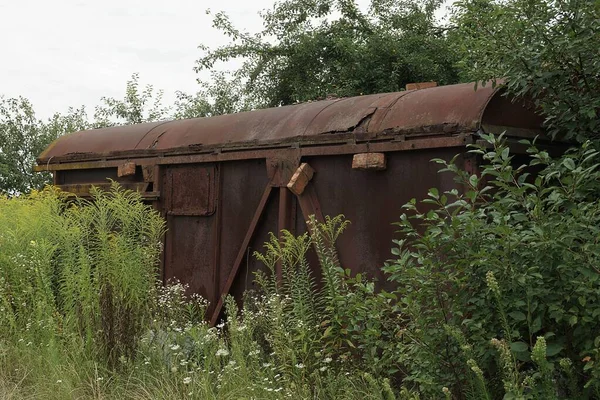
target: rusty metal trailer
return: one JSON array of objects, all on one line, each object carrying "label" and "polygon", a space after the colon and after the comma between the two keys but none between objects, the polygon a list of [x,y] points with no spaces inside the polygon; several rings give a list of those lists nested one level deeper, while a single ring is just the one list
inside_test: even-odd
[{"label": "rusty metal trailer", "polygon": [[176,277],[211,302],[210,315],[213,324],[220,315],[224,294],[239,295],[253,286],[253,272],[264,267],[252,257],[252,251],[261,249],[269,233],[287,229],[297,233],[305,232],[308,215],[345,215],[352,223],[337,244],[341,264],[353,272],[364,272],[386,284],[380,268],[390,256],[391,241],[395,234],[394,223],[402,213],[401,206],[412,198],[422,198],[432,186],[445,191],[457,186],[451,175],[438,173],[438,166],[429,161],[434,158],[449,159],[457,154],[467,170],[477,172],[477,161],[466,153],[467,145],[476,142],[479,132],[505,133],[513,138],[533,137],[541,133],[541,119],[527,103],[512,100],[490,85],[476,89],[474,84],[461,84],[392,93],[329,100],[221,116],[114,127],[74,133],[60,138],[40,155],[36,171],[53,171],[55,185],[81,196],[89,195],[90,187],[108,185],[108,179],[116,180],[126,187],[137,190],[163,214],[167,224],[161,272],[164,280]]}]

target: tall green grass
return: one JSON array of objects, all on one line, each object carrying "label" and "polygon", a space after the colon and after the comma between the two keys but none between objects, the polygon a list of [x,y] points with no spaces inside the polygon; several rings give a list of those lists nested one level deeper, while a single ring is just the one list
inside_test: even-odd
[{"label": "tall green grass", "polygon": [[[186,288],[175,281],[163,287],[156,278],[164,224],[159,215],[143,203],[139,195],[114,185],[109,192],[94,192],[92,201],[76,200],[50,188],[18,198],[0,198],[0,399],[122,399],[219,399],[342,398],[379,399],[392,397],[388,382],[364,372],[346,356],[323,350],[333,333],[324,318],[339,301],[333,295],[342,289],[339,272],[332,269],[328,279],[339,287],[335,288],[326,281],[323,290],[318,289],[305,257],[307,251],[316,241],[307,235],[297,237],[285,232],[283,243],[274,237],[258,257],[271,268],[281,261],[285,272],[283,282],[276,282],[274,276],[262,275],[256,278],[263,285],[261,294],[249,297],[241,311],[231,297],[226,300],[226,320],[214,328],[205,322],[206,301],[196,296],[185,296]],[[315,224],[314,231],[325,234],[327,226],[342,231],[346,223],[339,218],[322,225]],[[330,268],[337,268],[334,255],[329,251]],[[351,349],[348,343],[335,349]]]}]

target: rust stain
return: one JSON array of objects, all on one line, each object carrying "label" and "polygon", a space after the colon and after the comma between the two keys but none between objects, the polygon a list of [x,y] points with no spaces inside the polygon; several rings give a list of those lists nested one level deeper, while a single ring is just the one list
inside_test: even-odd
[{"label": "rust stain", "polygon": [[[59,138],[42,153],[38,160],[39,164],[107,157],[116,155],[146,153],[166,153],[180,148],[193,153],[213,148],[219,149],[246,148],[293,142],[301,143],[326,141],[325,136],[351,134],[358,139],[409,132],[427,134],[434,132],[444,134],[477,130],[483,119],[495,120],[511,118],[504,110],[509,107],[496,90],[489,85],[474,90],[474,84],[469,83],[394,93],[370,95],[309,103],[206,118],[158,122],[107,128],[78,132]],[[532,120],[531,112],[518,104],[513,106],[514,125],[537,125],[539,120]],[[489,116],[483,115],[489,102],[493,106]]]}]

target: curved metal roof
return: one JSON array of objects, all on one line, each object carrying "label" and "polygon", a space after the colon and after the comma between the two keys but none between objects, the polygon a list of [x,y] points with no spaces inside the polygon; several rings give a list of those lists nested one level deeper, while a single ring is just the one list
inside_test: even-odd
[{"label": "curved metal roof", "polygon": [[[469,83],[393,93],[368,95],[341,99],[320,101],[213,117],[148,123],[135,125],[114,127],[78,132],[61,137],[54,142],[39,156],[38,163],[52,163],[71,158],[89,159],[131,152],[139,153],[151,149],[153,153],[186,148],[193,152],[212,147],[244,147],[274,143],[305,141],[318,142],[322,136],[339,133],[358,134],[368,138],[404,132],[418,133],[444,133],[476,131],[487,118],[497,125],[527,128],[540,127],[541,121],[536,115],[521,104],[511,103],[490,85],[474,90],[474,83]],[[491,106],[490,117],[483,116],[492,98],[498,99]]]}]

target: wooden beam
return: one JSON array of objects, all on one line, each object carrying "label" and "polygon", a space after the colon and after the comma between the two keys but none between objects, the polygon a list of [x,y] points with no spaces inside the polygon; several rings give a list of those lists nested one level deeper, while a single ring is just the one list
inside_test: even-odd
[{"label": "wooden beam", "polygon": [[314,215],[318,222],[324,222],[324,219],[319,201],[313,186],[309,184],[301,195],[297,196],[301,209],[305,221],[307,221],[311,215]]},{"label": "wooden beam", "polygon": [[287,184],[287,188],[293,193],[298,196],[301,195],[313,177],[314,171],[308,163],[302,163],[296,170]]},{"label": "wooden beam", "polygon": [[268,201],[272,188],[270,181],[266,187],[255,212],[237,255],[231,270],[223,288],[219,296],[219,299],[213,312],[209,323],[213,326],[215,325],[221,312],[224,302],[224,298],[229,292],[237,275],[240,266],[246,254],[246,250],[252,238]]}]

